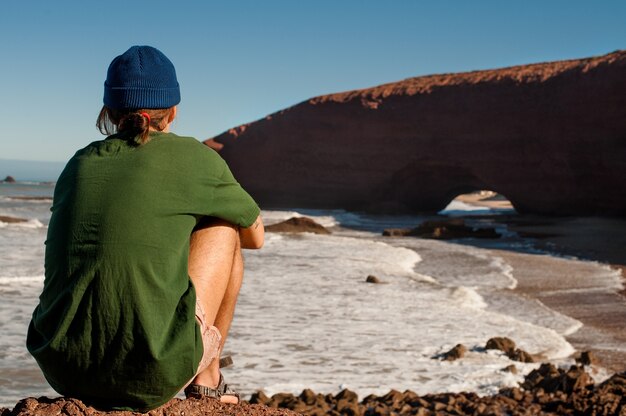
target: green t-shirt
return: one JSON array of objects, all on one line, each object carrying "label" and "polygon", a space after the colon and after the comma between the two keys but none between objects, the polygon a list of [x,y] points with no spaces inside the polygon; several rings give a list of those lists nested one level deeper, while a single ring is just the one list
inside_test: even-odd
[{"label": "green t-shirt", "polygon": [[205,216],[217,217],[243,227],[251,226],[259,214],[259,207],[234,179],[226,164],[216,152],[192,138],[180,137],[170,133],[153,133],[147,145],[135,146],[114,136],[91,144],[78,152],[68,163],[57,182],[46,243],[44,288],[28,329],[27,347],[38,363],[51,386],[61,394],[78,398],[97,406],[145,411],[157,407],[172,398],[195,374],[203,352],[200,330],[195,319],[195,292],[188,275],[189,237],[198,220]]}]

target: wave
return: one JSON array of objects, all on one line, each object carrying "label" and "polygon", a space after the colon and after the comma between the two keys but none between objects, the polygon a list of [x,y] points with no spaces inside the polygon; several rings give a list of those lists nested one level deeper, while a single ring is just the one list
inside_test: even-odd
[{"label": "wave", "polygon": [[44,275],[39,275],[37,276],[0,276],[0,285],[3,285],[19,283],[40,282],[44,281]]},{"label": "wave", "polygon": [[23,196],[17,195],[19,196],[7,196],[2,199],[5,199],[11,201],[17,201],[31,203],[52,203],[54,199],[50,196]]}]

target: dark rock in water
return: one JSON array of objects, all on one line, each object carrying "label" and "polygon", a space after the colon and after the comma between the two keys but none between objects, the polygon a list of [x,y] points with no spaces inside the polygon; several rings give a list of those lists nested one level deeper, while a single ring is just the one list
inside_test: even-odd
[{"label": "dark rock in water", "polygon": [[476,228],[467,226],[464,219],[458,218],[449,219],[426,221],[414,228],[410,229],[399,228],[391,229],[385,229],[382,236],[415,236],[417,237],[444,240],[467,238],[490,238],[488,239],[500,238],[500,234],[496,232],[495,228],[490,227],[484,228]]},{"label": "dark rock in water", "polygon": [[5,216],[0,215],[0,222],[9,223],[21,223],[29,221],[27,219],[19,218],[15,217]]},{"label": "dark rock in water", "polygon": [[450,361],[454,361],[454,360],[462,358],[468,350],[465,346],[461,344],[457,344],[456,346],[442,355],[443,360]]},{"label": "dark rock in water", "polygon": [[[239,405],[222,404],[216,400],[208,398],[183,400],[175,398],[160,407],[149,412],[149,416],[178,416],[182,415],[191,416],[227,416],[244,415],[257,416],[266,415],[285,416],[298,415],[292,411],[285,409],[274,409],[258,404],[243,403]],[[1,416],[56,416],[60,415],[69,416],[136,416],[145,415],[144,413],[125,411],[101,411],[86,405],[80,400],[69,398],[59,398],[51,399],[42,397],[38,399],[32,398],[24,399],[17,403],[13,410],[5,409],[0,412]]]},{"label": "dark rock in water", "polygon": [[503,351],[511,360],[528,363],[536,362],[534,356],[527,352],[521,349],[517,349],[514,341],[506,337],[495,337],[488,340],[486,344],[485,349],[495,349]]},{"label": "dark rock in water", "polygon": [[15,183],[16,181],[17,180],[13,177],[9,175],[10,176],[6,176],[4,180],[1,182],[8,183]]},{"label": "dark rock in water", "polygon": [[410,234],[411,230],[410,228],[392,228],[388,229],[384,229],[382,235],[385,236],[407,236]]},{"label": "dark rock in water", "polygon": [[510,365],[502,369],[502,371],[509,372],[513,374],[517,374],[518,373],[518,369],[517,368],[515,365]]},{"label": "dark rock in water", "polygon": [[377,277],[373,275],[368,275],[366,279],[367,284],[368,283],[372,283],[377,284],[382,283],[380,279]]},{"label": "dark rock in water", "polygon": [[523,350],[519,349],[515,349],[512,353],[507,353],[507,356],[512,360],[527,363],[532,363],[536,362],[535,358],[529,353]]},{"label": "dark rock in water", "polygon": [[265,230],[269,232],[276,232],[295,233],[308,232],[318,234],[330,234],[330,231],[310,218],[306,217],[293,217],[289,219],[279,223],[266,226]]},{"label": "dark rock in water", "polygon": [[515,342],[509,338],[505,337],[494,337],[489,339],[486,344],[485,349],[496,349],[505,352],[508,356],[508,354],[512,354],[515,350],[516,346]]},{"label": "dark rock in water", "polygon": [[444,240],[466,238],[498,238],[501,236],[492,228],[474,228],[466,225],[464,219],[451,219],[436,221],[426,221],[410,231],[409,235],[419,237]]},{"label": "dark rock in water", "polygon": [[252,123],[233,128],[213,139],[224,147],[220,152],[240,182],[262,206],[328,208],[356,210],[383,209],[387,211],[439,212],[457,195],[488,188],[507,197],[518,212],[557,215],[626,215],[626,148],[623,144],[626,127],[626,51],[617,51],[603,56],[498,69],[417,77],[369,88],[316,97]]},{"label": "dark rock in water", "polygon": [[575,359],[577,363],[587,366],[592,365],[594,365],[598,363],[598,361],[595,355],[590,351],[583,351],[585,352],[581,352],[580,356]]}]

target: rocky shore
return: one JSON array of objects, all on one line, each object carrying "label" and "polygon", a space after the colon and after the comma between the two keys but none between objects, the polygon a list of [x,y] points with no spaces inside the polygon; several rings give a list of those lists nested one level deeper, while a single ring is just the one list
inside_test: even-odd
[{"label": "rocky shore", "polygon": [[[174,399],[163,406],[150,412],[150,416],[197,415],[320,415],[495,415],[611,415],[622,416],[626,414],[626,372],[614,375],[606,381],[596,384],[585,366],[579,365],[564,369],[557,368],[551,364],[542,364],[539,368],[529,373],[519,387],[501,389],[496,395],[481,397],[473,393],[454,393],[418,395],[410,390],[402,392],[393,390],[382,396],[370,395],[359,400],[357,394],[349,390],[344,390],[335,395],[315,393],[307,388],[299,395],[281,393],[268,397],[262,392],[254,393],[249,401],[238,405],[225,405],[210,399]],[[140,413],[124,411],[105,412],[96,410],[75,399],[57,398],[27,398],[17,403],[14,409],[0,409],[0,416],[55,416],[59,415],[76,416],[134,416]]]},{"label": "rocky shore", "polygon": [[370,395],[360,400],[354,392],[344,390],[335,396],[318,394],[306,389],[298,396],[287,394],[276,394],[270,398],[261,393],[255,393],[249,403],[259,403],[275,408],[284,408],[308,415],[466,415],[626,415],[626,373],[617,374],[600,384],[594,384],[593,379],[582,366],[573,366],[567,370],[557,368],[550,364],[543,364],[540,368],[531,372],[520,387],[503,389],[493,396],[480,397],[473,393],[455,393],[419,395],[409,390],[402,392],[392,390],[383,396]]}]

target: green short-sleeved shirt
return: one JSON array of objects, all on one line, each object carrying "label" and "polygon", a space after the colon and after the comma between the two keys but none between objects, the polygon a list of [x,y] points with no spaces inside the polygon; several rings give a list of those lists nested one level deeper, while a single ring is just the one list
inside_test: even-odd
[{"label": "green short-sleeved shirt", "polygon": [[143,411],[157,407],[171,398],[194,376],[203,351],[201,336],[195,318],[195,292],[188,276],[189,237],[199,218],[206,216],[218,217],[243,227],[251,226],[259,214],[259,207],[234,179],[226,164],[216,152],[192,138],[180,137],[170,133],[153,133],[147,145],[135,146],[114,136],[91,144],[78,152],[68,163],[57,182],[46,244],[44,289],[28,330],[27,347],[38,362],[50,385],[61,394],[80,398],[96,405],[113,408],[128,408]]}]

